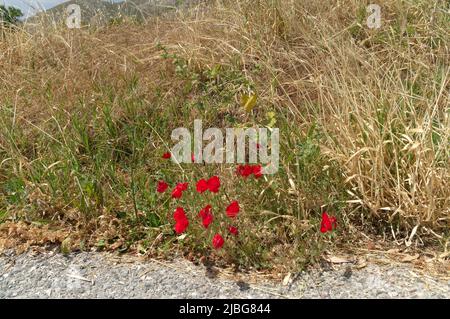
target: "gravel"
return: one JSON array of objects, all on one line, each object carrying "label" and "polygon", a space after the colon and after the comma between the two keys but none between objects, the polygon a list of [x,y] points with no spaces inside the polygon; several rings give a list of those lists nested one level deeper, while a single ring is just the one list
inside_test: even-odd
[{"label": "gravel", "polygon": [[293,276],[291,282],[287,284],[265,280],[260,276],[237,277],[232,279],[229,275],[208,276],[205,267],[195,265],[185,260],[177,260],[173,262],[165,262],[132,258],[124,259],[110,254],[94,252],[73,254],[66,256],[52,252],[16,255],[8,251],[0,255],[0,298],[222,298],[403,298],[450,298],[450,281],[446,281],[426,275],[419,275],[408,265],[394,266],[383,266],[371,264],[360,270],[350,269],[348,265],[332,266],[333,270],[313,270]]}]

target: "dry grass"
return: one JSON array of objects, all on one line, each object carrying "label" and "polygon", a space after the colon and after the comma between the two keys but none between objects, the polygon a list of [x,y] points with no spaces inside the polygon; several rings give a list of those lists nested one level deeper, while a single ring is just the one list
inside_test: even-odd
[{"label": "dry grass", "polygon": [[[309,1],[254,1],[220,1],[169,17],[151,19],[144,24],[128,23],[95,29],[73,31],[62,28],[46,28],[30,34],[21,31],[6,35],[0,43],[0,101],[2,106],[0,137],[0,182],[4,187],[0,210],[30,219],[41,218],[78,220],[118,212],[153,212],[158,205],[154,195],[147,191],[158,177],[174,178],[179,172],[169,169],[161,173],[159,157],[165,146],[143,122],[147,119],[161,136],[169,138],[171,130],[201,116],[210,125],[230,126],[229,118],[243,126],[265,124],[268,111],[274,111],[282,136],[281,168],[278,175],[267,180],[269,186],[239,196],[252,217],[248,222],[256,224],[269,255],[282,258],[298,254],[315,254],[305,242],[317,239],[315,229],[322,208],[337,213],[347,235],[363,232],[380,234],[395,240],[413,239],[419,245],[432,241],[447,242],[450,221],[449,162],[449,9],[444,2],[379,0],[383,17],[381,30],[369,30],[365,24],[365,4],[355,0],[321,2]],[[251,88],[259,95],[257,110],[249,117],[237,105],[238,96]],[[150,238],[151,243],[165,229],[166,221],[149,227],[157,230]],[[126,153],[129,148],[142,150],[131,157],[111,154],[118,150]],[[142,208],[137,208],[133,184],[145,200]],[[143,134],[142,138],[130,135],[133,128]],[[26,190],[25,198],[16,199],[22,188]],[[227,168],[220,166],[219,171],[226,175]],[[111,133],[111,123],[115,125],[115,134]],[[107,167],[113,157],[117,163]],[[231,176],[226,183],[233,188]]]},{"label": "dry grass", "polygon": [[[287,108],[299,125],[318,124],[324,134],[321,146],[327,155],[339,162],[345,171],[347,187],[355,206],[369,211],[378,219],[402,218],[405,227],[410,229],[416,225],[449,228],[449,148],[449,107],[448,31],[435,20],[449,21],[444,7],[435,8],[426,2],[408,3],[398,6],[396,1],[383,1],[384,18],[382,30],[368,31],[363,24],[357,36],[351,37],[356,17],[363,6],[357,1],[343,1],[340,6],[333,2],[327,7],[321,3],[319,7],[301,2],[279,1],[271,6],[262,0],[212,12],[214,17],[185,22],[183,41],[177,41],[185,55],[197,63],[211,66],[224,60],[231,61],[237,57],[250,78],[259,86],[262,97],[267,103],[274,104],[283,111]],[[261,65],[265,74],[256,76],[249,71],[256,65]],[[400,26],[405,18],[405,32]],[[435,24],[431,23],[433,13]]]}]

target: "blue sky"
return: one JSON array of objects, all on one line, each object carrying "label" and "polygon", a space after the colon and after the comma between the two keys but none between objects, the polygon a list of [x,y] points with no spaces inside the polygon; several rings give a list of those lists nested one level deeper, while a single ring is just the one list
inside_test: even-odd
[{"label": "blue sky", "polygon": [[[48,9],[54,7],[54,6],[68,1],[70,0],[0,0],[0,5],[13,6],[21,9],[25,16],[26,17],[31,15],[37,11],[43,10],[41,8]],[[116,3],[121,1],[115,0]]]},{"label": "blue sky", "polygon": [[3,4],[7,6],[13,6],[21,9],[25,16],[31,15],[32,14],[38,10],[42,9],[43,8],[47,9],[52,7],[58,4],[68,1],[69,0],[0,0],[0,4]]}]

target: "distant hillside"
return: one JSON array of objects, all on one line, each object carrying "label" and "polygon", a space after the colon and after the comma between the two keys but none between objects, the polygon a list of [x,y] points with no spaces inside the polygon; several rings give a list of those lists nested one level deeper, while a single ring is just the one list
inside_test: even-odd
[{"label": "distant hillside", "polygon": [[66,9],[71,4],[76,4],[80,6],[81,10],[82,25],[91,25],[111,21],[112,19],[124,17],[133,17],[139,19],[143,19],[148,16],[160,14],[174,9],[178,7],[187,5],[200,1],[192,0],[186,0],[182,1],[178,0],[127,0],[122,2],[118,2],[97,0],[72,0],[56,6],[29,19],[28,21],[33,23],[40,20],[49,18],[53,21],[64,21],[67,16]]}]

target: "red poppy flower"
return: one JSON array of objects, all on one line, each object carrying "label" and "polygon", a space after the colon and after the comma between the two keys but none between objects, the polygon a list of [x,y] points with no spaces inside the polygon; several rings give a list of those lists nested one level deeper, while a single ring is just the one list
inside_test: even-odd
[{"label": "red poppy flower", "polygon": [[188,226],[189,226],[189,222],[187,218],[176,222],[175,227],[175,229],[174,227],[176,233],[179,234],[184,233]]},{"label": "red poppy flower", "polygon": [[331,231],[336,228],[337,221],[335,217],[331,216],[331,217],[325,212],[323,212],[322,217],[321,226],[320,231],[323,233],[327,233],[325,232]]},{"label": "red poppy flower", "polygon": [[227,216],[231,218],[235,218],[239,212],[240,211],[240,207],[238,202],[237,201],[234,201],[226,208],[226,212]]},{"label": "red poppy flower", "polygon": [[169,152],[167,152],[163,154],[162,158],[165,159],[170,159],[171,157],[171,153]]},{"label": "red poppy flower", "polygon": [[251,165],[245,164],[247,165],[239,165],[237,169],[236,173],[241,176],[246,177],[250,176],[253,172],[253,169]]},{"label": "red poppy flower", "polygon": [[198,215],[199,217],[204,218],[206,217],[208,213],[210,213],[212,208],[211,205],[209,205],[205,206],[202,210],[201,209]]},{"label": "red poppy flower", "polygon": [[196,189],[198,193],[202,193],[206,191],[207,189],[208,191],[208,184],[206,180],[204,179],[202,179],[197,182]]},{"label": "red poppy flower", "polygon": [[182,197],[182,195],[183,191],[178,187],[175,187],[173,190],[171,196],[172,194],[172,198],[176,198],[178,199]]},{"label": "red poppy flower", "polygon": [[189,224],[189,222],[185,213],[184,209],[180,207],[177,207],[175,211],[173,216],[176,222],[175,227],[175,232],[178,234],[180,234],[184,232],[187,228]]},{"label": "red poppy flower", "polygon": [[177,222],[181,220],[187,219],[187,217],[183,208],[179,207],[177,207],[175,211],[173,216],[174,218]]},{"label": "red poppy flower", "polygon": [[218,176],[213,176],[207,181],[207,185],[210,192],[216,193],[219,191],[220,185],[220,180]]},{"label": "red poppy flower", "polygon": [[191,159],[192,163],[195,163],[195,156],[193,152],[191,155]]},{"label": "red poppy flower", "polygon": [[213,219],[214,219],[212,214],[211,213],[207,213],[205,217],[202,219],[202,223],[205,228],[208,228],[209,226],[213,221]]},{"label": "red poppy flower", "polygon": [[198,216],[202,218],[202,223],[205,228],[208,228],[210,224],[211,224],[213,220],[213,216],[211,212],[212,207],[210,206],[212,205],[208,205],[202,209],[199,213]]},{"label": "red poppy flower", "polygon": [[237,236],[238,234],[239,233],[237,228],[233,226],[229,226],[229,227],[228,229],[231,234]]},{"label": "red poppy flower", "polygon": [[262,169],[261,165],[256,165],[252,167],[252,170],[253,174],[257,179],[261,177],[262,175]]},{"label": "red poppy flower", "polygon": [[174,189],[173,188],[172,194],[172,198],[181,198],[183,191],[187,190],[188,186],[188,183],[178,183]]},{"label": "red poppy flower", "polygon": [[216,234],[213,238],[212,244],[213,242],[213,247],[216,249],[220,249],[223,245],[224,244],[224,240],[223,238],[220,234]]},{"label": "red poppy flower", "polygon": [[168,186],[168,184],[167,183],[163,181],[159,181],[157,185],[157,192],[159,193],[163,193],[167,190]]}]

